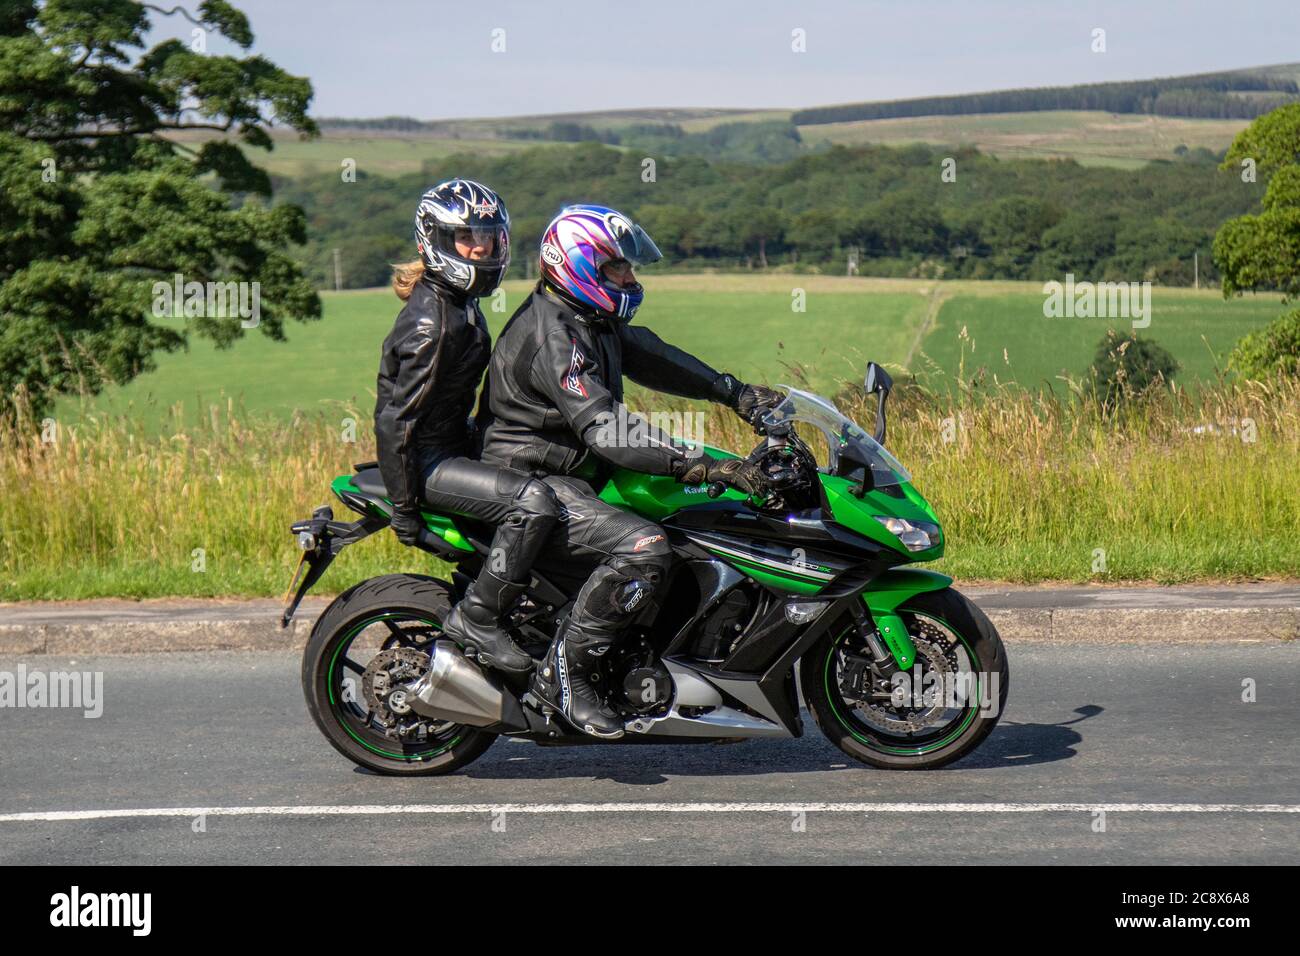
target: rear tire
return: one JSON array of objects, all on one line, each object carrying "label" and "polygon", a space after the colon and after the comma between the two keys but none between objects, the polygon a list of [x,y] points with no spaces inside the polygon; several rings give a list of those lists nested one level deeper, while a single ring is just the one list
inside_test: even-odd
[{"label": "rear tire", "polygon": [[[853,627],[847,624],[827,632],[801,660],[800,679],[809,710],[822,733],[843,752],[867,764],[884,769],[905,770],[936,769],[959,759],[979,746],[996,725],[1004,707],[1009,685],[1009,672],[1004,646],[993,624],[970,600],[951,588],[916,595],[898,609],[914,639],[922,628],[934,635],[936,623],[957,638],[951,646],[968,660],[978,676],[979,688],[975,706],[960,709],[950,725],[938,728],[928,738],[889,734],[869,725],[840,692],[838,664],[840,651],[857,636]],[[995,676],[997,705],[989,714],[980,709],[977,701],[985,695],[994,697],[991,681]]]},{"label": "rear tire", "polygon": [[[423,575],[393,574],[367,580],[347,590],[328,606],[314,626],[304,652],[301,680],[310,714],[331,745],[352,762],[382,775],[423,776],[449,774],[475,760],[492,745],[496,735],[477,728],[453,724],[440,725],[438,734],[424,741],[393,739],[384,735],[360,715],[365,708],[355,702],[360,679],[354,664],[349,668],[347,652],[358,635],[371,626],[383,625],[392,631],[391,646],[417,647],[429,644],[438,633],[454,601],[452,587],[444,581]],[[404,622],[411,628],[408,637],[397,623]],[[353,679],[351,692],[345,692],[344,680]]]}]

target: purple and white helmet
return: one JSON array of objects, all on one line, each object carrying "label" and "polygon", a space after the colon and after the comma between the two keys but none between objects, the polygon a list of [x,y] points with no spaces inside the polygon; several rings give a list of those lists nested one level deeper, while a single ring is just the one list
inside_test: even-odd
[{"label": "purple and white helmet", "polygon": [[[486,186],[468,179],[452,179],[431,188],[421,198],[415,218],[415,236],[420,256],[432,281],[452,291],[475,297],[488,294],[498,286],[509,264],[509,215],[502,199]],[[473,259],[465,257],[457,250],[456,237],[459,231],[463,240],[488,249],[484,258]]]},{"label": "purple and white helmet", "polygon": [[594,205],[575,205],[564,208],[551,222],[544,233],[540,251],[540,271],[545,282],[557,294],[582,311],[628,320],[632,318],[644,297],[644,289],[639,283],[622,288],[604,278],[600,267],[612,260],[625,260],[635,265],[649,264],[662,258],[660,251],[648,234],[630,219],[609,207]]}]

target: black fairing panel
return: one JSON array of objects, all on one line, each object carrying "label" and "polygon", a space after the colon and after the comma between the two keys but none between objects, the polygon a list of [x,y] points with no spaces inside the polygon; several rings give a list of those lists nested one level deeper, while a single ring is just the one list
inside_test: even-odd
[{"label": "black fairing panel", "polygon": [[688,535],[692,532],[709,532],[775,542],[784,547],[814,548],[840,557],[850,564],[873,560],[886,549],[880,544],[826,520],[820,507],[781,515],[772,515],[754,511],[740,503],[728,501],[697,506],[681,510],[660,522],[665,527]]}]

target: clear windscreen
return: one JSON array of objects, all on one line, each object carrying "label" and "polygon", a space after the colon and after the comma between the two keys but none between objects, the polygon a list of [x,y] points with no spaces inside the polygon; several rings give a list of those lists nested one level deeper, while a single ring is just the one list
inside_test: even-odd
[{"label": "clear windscreen", "polygon": [[776,386],[787,392],[786,398],[764,415],[763,421],[769,426],[801,423],[814,429],[825,441],[810,444],[816,454],[821,449],[827,459],[821,463],[828,473],[848,477],[865,466],[871,469],[875,487],[888,487],[910,481],[911,475],[896,458],[860,426],[845,416],[826,398],[785,385]]}]

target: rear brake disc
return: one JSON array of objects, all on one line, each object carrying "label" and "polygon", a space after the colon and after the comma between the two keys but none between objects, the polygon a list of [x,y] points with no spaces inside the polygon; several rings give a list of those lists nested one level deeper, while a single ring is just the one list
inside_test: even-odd
[{"label": "rear brake disc", "polygon": [[414,680],[423,675],[430,665],[429,654],[405,646],[378,652],[372,657],[365,670],[362,679],[363,696],[371,712],[384,727],[393,728],[399,715],[404,716],[410,713],[410,708],[401,692],[395,695],[394,691],[401,685]]}]

